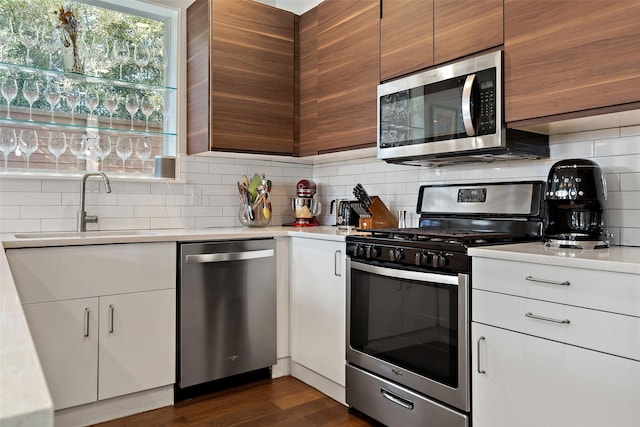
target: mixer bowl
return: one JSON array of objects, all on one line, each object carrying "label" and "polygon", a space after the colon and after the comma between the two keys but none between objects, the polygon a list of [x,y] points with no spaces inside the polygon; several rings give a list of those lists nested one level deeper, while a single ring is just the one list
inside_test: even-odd
[{"label": "mixer bowl", "polygon": [[320,214],[321,210],[321,204],[316,198],[310,198],[298,197],[291,199],[291,206],[294,213],[295,218],[300,219],[309,219]]}]

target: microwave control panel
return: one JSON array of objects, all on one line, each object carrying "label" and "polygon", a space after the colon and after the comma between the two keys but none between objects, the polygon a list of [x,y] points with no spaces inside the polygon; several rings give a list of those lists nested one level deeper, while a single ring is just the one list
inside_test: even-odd
[{"label": "microwave control panel", "polygon": [[477,73],[478,83],[479,112],[477,134],[484,135],[494,134],[496,130],[496,68],[491,68]]}]

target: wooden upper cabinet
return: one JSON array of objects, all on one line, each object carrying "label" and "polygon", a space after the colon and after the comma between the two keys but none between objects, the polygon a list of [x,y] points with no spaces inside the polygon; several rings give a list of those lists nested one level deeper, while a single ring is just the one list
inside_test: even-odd
[{"label": "wooden upper cabinet", "polygon": [[531,1],[505,0],[505,100],[506,122],[512,122],[545,117],[570,113],[576,116],[597,114],[603,106],[619,110],[628,109],[640,101],[640,85],[637,80],[640,73],[640,2],[636,0],[619,1],[543,0]]},{"label": "wooden upper cabinet", "polygon": [[376,107],[377,89],[380,79],[380,0],[360,0],[356,1],[326,0],[318,5],[318,153],[329,152],[358,147],[375,146],[376,140]]},{"label": "wooden upper cabinet", "polygon": [[[475,0],[471,1],[453,0],[433,0],[434,32],[433,41],[434,63],[438,64],[498,46],[503,45],[503,0]],[[527,3],[536,1],[527,1]]]},{"label": "wooden upper cabinet", "polygon": [[316,6],[299,17],[298,53],[299,73],[299,135],[296,152],[300,156],[317,155],[318,131],[318,10]]},{"label": "wooden upper cabinet", "polygon": [[[187,97],[188,153],[202,152],[206,149],[227,151],[282,154],[292,154],[294,146],[294,66],[295,14],[247,0],[197,0],[187,9]],[[205,146],[205,130],[208,147]]]},{"label": "wooden upper cabinet", "polygon": [[381,82],[390,79],[432,66],[434,62],[433,50],[434,46],[433,33],[433,0],[382,0],[380,28],[380,74]]}]

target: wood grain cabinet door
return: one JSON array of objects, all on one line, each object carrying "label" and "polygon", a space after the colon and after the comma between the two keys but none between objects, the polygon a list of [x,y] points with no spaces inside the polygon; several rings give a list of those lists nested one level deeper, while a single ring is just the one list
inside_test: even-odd
[{"label": "wood grain cabinet door", "polygon": [[439,64],[468,55],[498,46],[503,45],[503,0],[476,0],[472,1],[450,0],[433,0],[434,31],[433,42],[434,63]]},{"label": "wood grain cabinet door", "polygon": [[586,1],[576,0],[539,0],[533,1],[505,0],[505,103],[506,121],[511,122],[571,113],[584,116],[598,113],[597,109],[604,107],[614,107],[619,111],[633,108],[632,103],[640,102],[640,85],[637,80],[640,73],[640,2],[636,0],[617,1],[601,0]]},{"label": "wood grain cabinet door", "polygon": [[357,147],[376,146],[376,109],[377,88],[380,78],[380,39],[379,0],[360,0],[356,1],[326,0],[318,5],[318,153]]},{"label": "wood grain cabinet door", "polygon": [[318,155],[318,36],[318,10],[316,6],[299,17],[298,35],[299,87],[299,133],[296,152],[298,156]]},{"label": "wood grain cabinet door", "polygon": [[381,49],[380,56],[381,82],[422,69],[429,67],[434,64],[433,51],[433,0],[381,0],[380,43]]}]

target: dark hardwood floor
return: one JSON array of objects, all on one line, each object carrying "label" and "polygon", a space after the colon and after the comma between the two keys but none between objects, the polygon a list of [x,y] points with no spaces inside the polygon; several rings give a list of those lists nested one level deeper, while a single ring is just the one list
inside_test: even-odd
[{"label": "dark hardwood floor", "polygon": [[247,427],[256,426],[294,427],[319,426],[361,427],[380,426],[376,423],[359,414],[352,414],[346,407],[291,376],[270,380],[262,380],[186,400],[171,406],[95,425],[100,427],[177,426],[214,426],[218,427],[237,426]]}]

